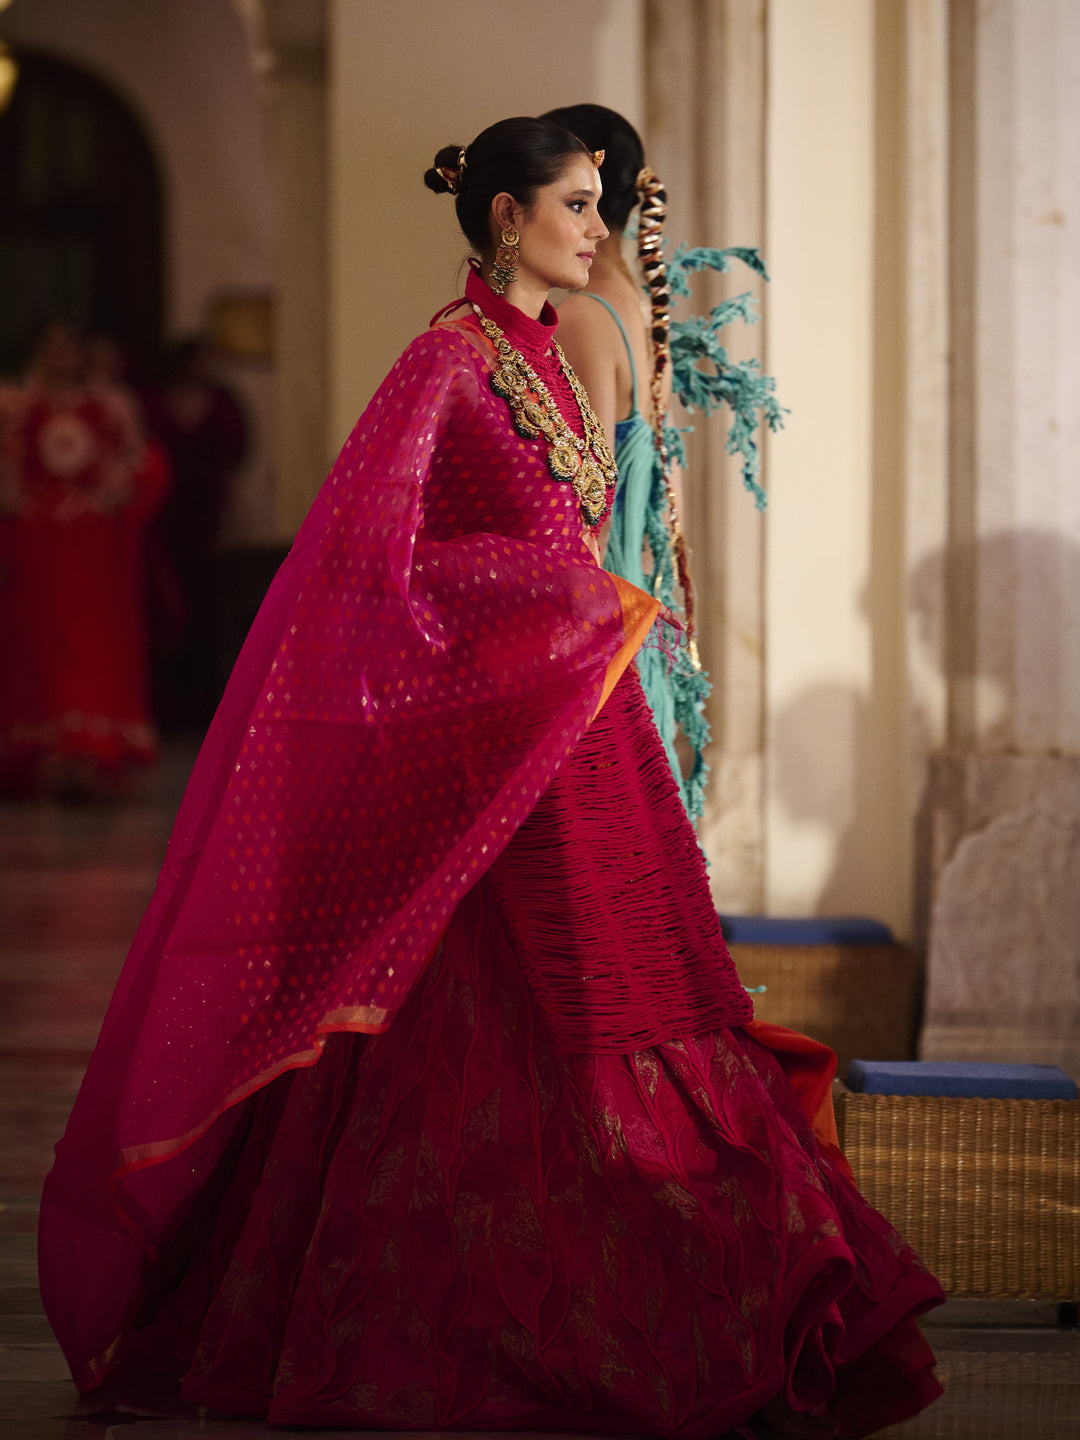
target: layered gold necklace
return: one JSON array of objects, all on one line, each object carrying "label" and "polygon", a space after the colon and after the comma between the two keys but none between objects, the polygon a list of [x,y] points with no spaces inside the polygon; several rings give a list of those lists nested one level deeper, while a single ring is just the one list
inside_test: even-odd
[{"label": "layered gold necklace", "polygon": [[571,485],[579,501],[584,522],[590,529],[599,525],[609,507],[609,499],[617,480],[617,470],[608,440],[592,410],[588,397],[557,342],[552,343],[558,363],[575,397],[584,430],[584,439],[574,434],[542,379],[510,344],[501,328],[474,304],[473,308],[484,332],[495,348],[499,360],[490,378],[491,389],[508,403],[517,432],[525,439],[544,438],[548,443],[548,467],[554,478]]}]

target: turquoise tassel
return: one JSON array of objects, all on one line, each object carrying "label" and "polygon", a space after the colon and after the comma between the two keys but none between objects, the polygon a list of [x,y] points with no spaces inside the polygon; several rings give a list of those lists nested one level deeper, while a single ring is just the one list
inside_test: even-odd
[{"label": "turquoise tassel", "polygon": [[[715,306],[708,316],[695,316],[671,322],[670,337],[673,389],[688,411],[700,410],[708,416],[725,403],[731,409],[731,419],[725,445],[728,453],[743,456],[742,479],[760,511],[766,508],[768,498],[758,482],[761,462],[755,435],[762,418],[772,433],[782,428],[787,411],[777,402],[774,378],[762,373],[758,360],[730,362],[718,332],[736,319],[755,324],[758,319],[754,297],[746,292]],[[706,269],[726,272],[737,259],[768,281],[768,273],[757,249],[744,247],[716,248],[680,246],[667,269],[672,295],[690,295],[689,274]],[[669,426],[667,437],[674,456],[685,464],[685,447],[679,432]]]}]

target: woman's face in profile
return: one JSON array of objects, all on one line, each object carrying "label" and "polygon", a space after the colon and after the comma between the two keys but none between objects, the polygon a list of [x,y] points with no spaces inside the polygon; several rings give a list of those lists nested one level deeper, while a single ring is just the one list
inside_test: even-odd
[{"label": "woman's face in profile", "polygon": [[572,158],[554,182],[537,190],[532,204],[519,215],[517,227],[520,236],[518,278],[532,281],[548,289],[578,290],[587,287],[591,262],[597,245],[608,233],[597,209],[602,190],[598,169],[586,154]]}]

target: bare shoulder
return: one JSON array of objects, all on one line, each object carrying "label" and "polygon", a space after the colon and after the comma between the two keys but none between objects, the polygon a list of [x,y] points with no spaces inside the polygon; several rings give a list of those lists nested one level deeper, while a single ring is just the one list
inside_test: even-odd
[{"label": "bare shoulder", "polygon": [[618,354],[621,342],[615,322],[602,304],[584,294],[571,292],[559,305],[559,339],[564,348],[573,348],[595,353],[610,352],[613,356]]}]

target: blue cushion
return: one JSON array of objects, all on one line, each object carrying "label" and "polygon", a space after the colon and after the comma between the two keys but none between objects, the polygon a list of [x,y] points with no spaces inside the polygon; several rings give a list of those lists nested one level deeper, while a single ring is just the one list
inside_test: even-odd
[{"label": "blue cushion", "polygon": [[1060,1069],[1053,1066],[980,1062],[876,1061],[853,1059],[848,1070],[847,1086],[854,1091],[872,1094],[917,1095],[981,1098],[1072,1100],[1077,1098],[1077,1084]]},{"label": "blue cushion", "polygon": [[758,916],[742,916],[721,914],[720,918],[726,941],[736,944],[791,945],[877,945],[892,944],[893,937],[889,927],[876,920],[860,917],[821,917],[796,919]]}]

